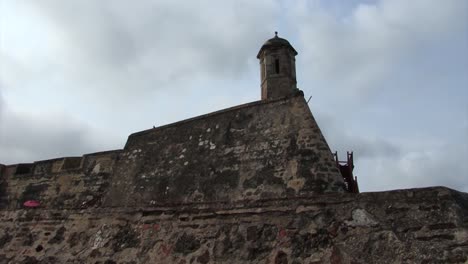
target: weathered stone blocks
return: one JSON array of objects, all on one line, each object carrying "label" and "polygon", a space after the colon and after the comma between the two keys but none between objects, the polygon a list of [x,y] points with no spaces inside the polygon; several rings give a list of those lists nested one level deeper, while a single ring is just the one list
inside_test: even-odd
[{"label": "weathered stone blocks", "polygon": [[141,206],[170,204],[224,202],[296,196],[314,193],[339,192],[343,190],[343,181],[331,153],[302,95],[273,101],[260,101],[161,127],[133,134],[129,138],[112,177],[110,190],[105,200],[106,206]]},{"label": "weathered stone blocks", "polygon": [[[256,102],[131,135],[123,150],[89,154],[82,157],[56,159],[20,165],[0,166],[0,263],[266,263],[465,263],[468,258],[468,195],[442,187],[374,193],[350,194],[344,192],[342,179],[327,145],[302,95],[283,99]],[[22,203],[29,200],[40,201],[40,207],[28,208]]]},{"label": "weathered stone blocks", "polygon": [[[355,194],[328,194],[257,201],[250,203],[238,203],[165,207],[127,208],[98,208],[59,210],[17,210],[0,212],[0,263],[21,263],[29,260],[36,263],[347,263],[463,263],[468,260],[468,202],[468,195],[444,188],[428,188],[399,191]],[[412,214],[402,214],[402,210],[388,208],[408,208]]]}]

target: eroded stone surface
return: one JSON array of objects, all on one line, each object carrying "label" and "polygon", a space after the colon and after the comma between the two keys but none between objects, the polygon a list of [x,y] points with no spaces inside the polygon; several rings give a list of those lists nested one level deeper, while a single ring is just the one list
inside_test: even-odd
[{"label": "eroded stone surface", "polygon": [[366,226],[375,226],[379,223],[375,221],[373,216],[369,214],[366,210],[358,208],[358,209],[353,210],[352,215],[352,219],[349,221],[345,221],[345,223],[349,226],[353,227]]},{"label": "eroded stone surface", "polygon": [[145,206],[159,204],[174,204],[198,202],[229,201],[265,199],[272,197],[290,197],[313,193],[338,192],[343,190],[343,181],[337,169],[331,152],[302,96],[266,102],[262,101],[163,127],[137,133],[130,136],[118,163],[115,167],[110,190],[104,201],[107,206]]},{"label": "eroded stone surface", "polygon": [[299,198],[263,200],[252,203],[211,204],[183,207],[151,207],[136,209],[117,208],[54,210],[44,209],[20,210],[2,210],[0,216],[0,263],[92,263],[409,263],[463,263],[468,260],[468,202],[468,195],[444,188],[428,188],[376,193],[350,194],[330,194]]}]

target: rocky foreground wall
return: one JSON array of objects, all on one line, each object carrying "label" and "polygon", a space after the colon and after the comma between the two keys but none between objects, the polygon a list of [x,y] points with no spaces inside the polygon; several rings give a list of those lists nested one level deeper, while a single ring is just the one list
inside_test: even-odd
[{"label": "rocky foreground wall", "polygon": [[299,198],[247,201],[236,203],[195,204],[173,207],[147,207],[127,209],[120,208],[68,209],[62,210],[38,209],[0,210],[0,263],[219,263],[415,263],[466,263],[468,259],[468,194],[438,187],[432,188],[357,194],[330,194]]}]

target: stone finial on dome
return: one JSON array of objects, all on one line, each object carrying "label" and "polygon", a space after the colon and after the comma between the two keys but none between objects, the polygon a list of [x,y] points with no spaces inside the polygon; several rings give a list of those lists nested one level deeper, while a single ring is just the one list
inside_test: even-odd
[{"label": "stone finial on dome", "polygon": [[297,52],[287,40],[282,38],[278,37],[278,33],[279,32],[275,31],[275,36],[264,43],[261,48],[257,55],[257,58],[260,59],[261,54],[265,49],[272,48],[285,47],[289,48],[295,55],[299,54]]}]

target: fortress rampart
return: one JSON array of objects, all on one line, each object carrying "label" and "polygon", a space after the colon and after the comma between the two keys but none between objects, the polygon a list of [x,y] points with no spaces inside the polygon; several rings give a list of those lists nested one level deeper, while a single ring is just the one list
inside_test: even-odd
[{"label": "fortress rampart", "polygon": [[295,57],[297,53],[287,40],[275,36],[263,45],[258,55],[261,71],[262,100],[132,134],[123,149],[35,162],[30,164],[0,165],[0,264],[18,263],[27,264],[82,263],[105,264],[167,263],[186,264],[236,263],[315,264],[321,263],[344,264],[371,263],[468,263],[468,194],[442,187],[437,187],[370,193],[348,193],[349,185],[358,190],[352,177],[353,163],[344,165],[336,161],[303,96],[296,86]]}]

